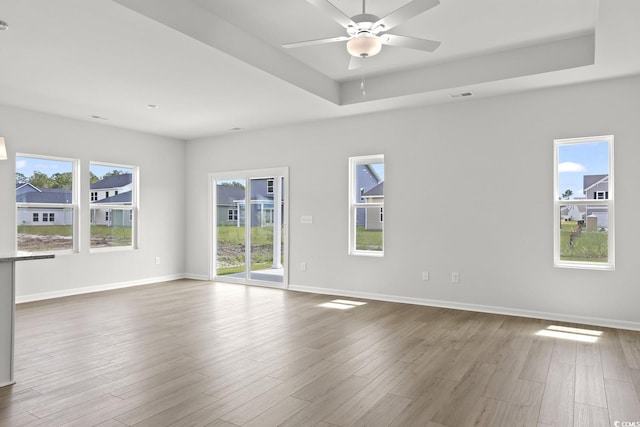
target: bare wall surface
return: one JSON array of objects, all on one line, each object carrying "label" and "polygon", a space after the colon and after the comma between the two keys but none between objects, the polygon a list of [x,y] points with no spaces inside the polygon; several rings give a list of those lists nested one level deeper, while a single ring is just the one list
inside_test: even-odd
[{"label": "bare wall surface", "polygon": [[[6,251],[15,249],[15,189],[14,185],[15,153],[52,156],[79,159],[81,163],[82,219],[80,253],[61,255],[52,260],[17,264],[17,300],[28,296],[52,296],[80,292],[84,289],[97,289],[103,286],[123,285],[179,276],[184,273],[184,222],[185,218],[184,199],[184,141],[171,139],[7,107],[0,106],[0,134],[5,137],[10,160],[0,162],[0,250]],[[135,250],[89,253],[88,243],[89,223],[89,161],[140,166],[140,210],[139,249]],[[155,259],[158,255],[161,263],[156,266]]]},{"label": "bare wall surface", "polygon": [[[195,276],[207,276],[209,263],[208,212],[208,173],[280,166],[290,166],[290,283],[292,287],[330,289],[349,294],[372,294],[456,303],[624,322],[640,322],[640,283],[634,271],[640,234],[637,220],[640,204],[636,183],[640,182],[640,124],[638,120],[640,79],[635,77],[485,99],[469,99],[438,106],[376,114],[191,141],[186,148],[187,245],[186,272]],[[614,134],[615,135],[616,211],[616,270],[612,272],[553,268],[553,139]],[[348,156],[385,154],[385,258],[347,256],[347,178]],[[314,224],[301,224],[300,216],[313,214]],[[460,272],[460,284],[449,283],[453,272]],[[422,271],[430,271],[430,281],[422,281]],[[296,268],[306,261],[307,272]]]}]

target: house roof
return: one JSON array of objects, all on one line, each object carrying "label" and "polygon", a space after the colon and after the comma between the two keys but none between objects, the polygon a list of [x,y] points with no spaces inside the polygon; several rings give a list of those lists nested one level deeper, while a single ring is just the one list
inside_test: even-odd
[{"label": "house roof", "polygon": [[16,191],[24,187],[31,187],[33,190],[38,191],[42,191],[30,183],[16,183]]},{"label": "house roof", "polygon": [[132,174],[123,174],[119,175],[112,175],[94,183],[89,187],[93,190],[97,189],[118,188],[124,187],[132,182]]},{"label": "house roof", "polygon": [[90,203],[93,205],[94,204],[130,204],[132,200],[132,194],[131,190],[126,192],[123,192],[113,196],[96,201]]},{"label": "house roof", "polygon": [[234,200],[244,199],[245,195],[245,189],[240,187],[229,185],[217,185],[217,205],[235,205]]},{"label": "house roof", "polygon": [[384,185],[384,181],[373,187],[362,195],[362,197],[384,197],[384,193],[383,189]]},{"label": "house roof", "polygon": [[72,203],[72,191],[67,189],[42,189],[38,191],[27,192],[16,196],[16,202],[21,203],[59,203],[63,204]]},{"label": "house roof", "polygon": [[586,190],[599,183],[605,179],[606,178],[608,178],[608,174],[599,174],[595,175],[585,175],[583,178],[583,189]]}]

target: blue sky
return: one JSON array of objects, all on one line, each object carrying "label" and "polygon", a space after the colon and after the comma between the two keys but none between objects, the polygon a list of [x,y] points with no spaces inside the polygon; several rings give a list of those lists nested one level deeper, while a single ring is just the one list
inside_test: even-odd
[{"label": "blue sky", "polygon": [[72,162],[46,159],[23,157],[16,157],[16,172],[24,174],[28,178],[32,175],[34,171],[38,171],[50,176],[56,173],[72,172]]},{"label": "blue sky", "polygon": [[560,195],[568,189],[573,190],[573,197],[583,195],[583,179],[584,175],[609,174],[608,164],[609,166],[608,143],[606,142],[589,143],[560,145],[558,148],[558,194]]},{"label": "blue sky", "polygon": [[[27,157],[16,157],[16,172],[24,174],[27,178],[31,177],[34,171],[38,171],[50,176],[56,173],[72,172],[72,162],[56,160]],[[132,173],[131,168],[126,168],[114,166],[107,166],[95,164],[92,164],[90,169],[96,176],[101,177],[105,174],[115,169],[128,173]]]},{"label": "blue sky", "polygon": [[384,180],[384,163],[376,163],[378,164],[373,164],[371,165],[372,167],[379,176],[383,182]]},{"label": "blue sky", "polygon": [[90,171],[94,173],[98,177],[103,177],[105,174],[114,170],[118,170],[124,173],[131,173],[133,172],[131,168],[127,168],[110,165],[106,165],[92,164],[90,167]]}]

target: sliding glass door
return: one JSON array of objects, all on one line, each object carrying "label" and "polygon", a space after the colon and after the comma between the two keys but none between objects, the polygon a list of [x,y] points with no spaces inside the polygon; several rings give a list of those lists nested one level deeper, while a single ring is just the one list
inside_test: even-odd
[{"label": "sliding glass door", "polygon": [[214,231],[212,235],[213,256],[212,263],[212,276],[214,280],[281,287],[286,287],[285,255],[286,251],[286,206],[285,201],[287,181],[287,168],[255,171],[246,171],[213,175],[211,183],[213,200],[213,210]]}]

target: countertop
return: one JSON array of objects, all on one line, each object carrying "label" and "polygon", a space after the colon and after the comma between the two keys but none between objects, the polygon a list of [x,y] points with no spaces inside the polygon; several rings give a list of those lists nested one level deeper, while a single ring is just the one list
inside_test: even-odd
[{"label": "countertop", "polygon": [[27,260],[50,259],[56,257],[52,254],[46,253],[38,253],[18,251],[9,251],[7,252],[0,252],[0,262],[11,262]]}]

